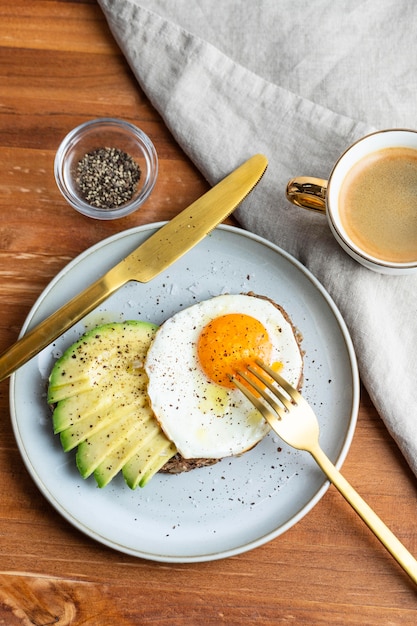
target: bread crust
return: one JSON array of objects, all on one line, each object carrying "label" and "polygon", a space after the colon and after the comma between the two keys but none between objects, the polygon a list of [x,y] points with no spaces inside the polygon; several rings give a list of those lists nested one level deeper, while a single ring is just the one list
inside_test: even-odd
[{"label": "bread crust", "polygon": [[173,457],[162,467],[160,471],[161,473],[178,474],[190,471],[196,469],[213,465],[217,463],[221,459],[186,459],[182,457],[180,453],[178,453]]}]

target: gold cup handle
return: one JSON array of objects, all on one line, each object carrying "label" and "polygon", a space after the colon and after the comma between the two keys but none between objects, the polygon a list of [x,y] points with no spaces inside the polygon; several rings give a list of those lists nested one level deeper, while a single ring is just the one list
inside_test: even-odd
[{"label": "gold cup handle", "polygon": [[321,213],[325,212],[326,208],[326,204],[325,200],[328,181],[324,179],[308,177],[297,177],[290,180],[287,185],[286,194],[289,201],[297,206]]}]

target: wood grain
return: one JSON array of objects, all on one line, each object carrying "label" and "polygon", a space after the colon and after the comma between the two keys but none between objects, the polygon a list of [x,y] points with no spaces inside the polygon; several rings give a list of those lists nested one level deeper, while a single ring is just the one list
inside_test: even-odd
[{"label": "wood grain", "polygon": [[[160,117],[141,92],[108,29],[101,11],[94,1],[22,0],[1,0],[0,11],[0,351],[13,343],[34,301],[57,272],[82,251],[106,237],[135,225],[169,219],[208,188],[206,183],[174,141]],[[0,553],[0,623],[8,626],[70,624],[94,626],[157,625],[279,624],[392,625],[417,623],[417,594],[412,583],[332,487],[308,516],[281,537],[253,551],[229,559],[197,564],[165,564],[149,562],[112,551],[83,535],[59,515],[38,491],[20,458],[9,417],[7,381],[0,385]],[[104,222],[89,220],[69,209],[57,190],[53,176],[53,162],[56,149],[67,132],[82,121],[105,115],[122,117],[138,124],[152,137],[160,157],[160,174],[155,191],[141,211],[120,221]],[[342,472],[412,552],[417,553],[416,481],[372,405],[367,393],[363,391],[357,430]]]}]

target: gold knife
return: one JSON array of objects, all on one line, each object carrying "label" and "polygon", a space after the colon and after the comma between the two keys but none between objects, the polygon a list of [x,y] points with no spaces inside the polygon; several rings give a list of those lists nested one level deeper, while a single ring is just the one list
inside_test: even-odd
[{"label": "gold knife", "polygon": [[129,281],[148,282],[181,257],[200,241],[231,213],[243,200],[260,180],[266,169],[268,162],[264,155],[258,153],[244,163],[219,183],[162,227],[135,250],[100,278],[23,336],[0,356],[0,381],[5,379],[96,307],[114,292]]}]

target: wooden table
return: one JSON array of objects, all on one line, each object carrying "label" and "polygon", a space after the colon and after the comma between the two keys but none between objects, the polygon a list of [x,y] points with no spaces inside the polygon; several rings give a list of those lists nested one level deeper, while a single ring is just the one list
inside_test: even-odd
[{"label": "wooden table", "polygon": [[[57,272],[82,251],[106,237],[136,225],[168,219],[207,189],[207,184],[178,146],[139,88],[108,29],[100,9],[93,0],[1,0],[0,11],[0,292],[1,296],[0,351],[14,342],[33,302]],[[0,460],[0,623],[7,626],[65,624],[100,626],[187,624],[344,624],[417,624],[417,589],[332,486],[310,514],[281,537],[253,551],[229,559],[195,564],[161,564],[130,557],[102,546],[75,529],[50,506],[33,483],[21,459],[9,420],[8,381],[1,383]],[[154,192],[141,211],[120,221],[90,221],[69,208],[58,191],[53,178],[53,160],[58,144],[68,131],[85,120],[102,116],[118,116],[138,124],[154,141],[160,158],[160,175]],[[371,403],[363,391],[357,429],[344,469],[345,475],[410,550],[417,555],[416,481]]]}]

